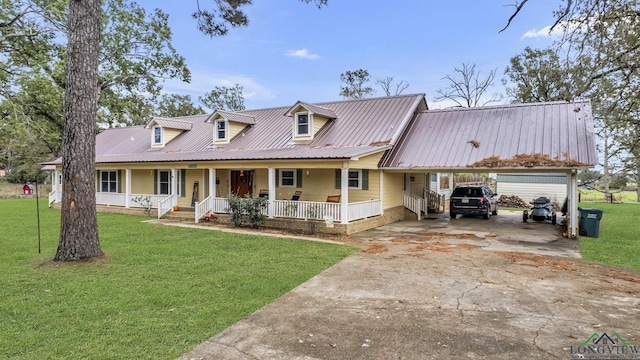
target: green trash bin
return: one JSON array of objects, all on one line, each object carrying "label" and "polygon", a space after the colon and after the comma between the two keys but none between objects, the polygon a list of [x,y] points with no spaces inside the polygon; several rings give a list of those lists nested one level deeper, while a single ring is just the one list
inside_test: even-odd
[{"label": "green trash bin", "polygon": [[577,208],[580,210],[579,231],[579,235],[584,236],[598,238],[599,236],[599,223],[602,218],[603,210],[596,208]]}]

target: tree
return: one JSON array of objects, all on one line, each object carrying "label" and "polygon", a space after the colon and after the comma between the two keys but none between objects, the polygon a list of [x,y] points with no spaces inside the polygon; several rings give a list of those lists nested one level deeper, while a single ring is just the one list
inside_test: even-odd
[{"label": "tree", "polygon": [[367,70],[360,69],[352,71],[347,71],[341,74],[340,78],[343,84],[341,87],[340,96],[349,99],[362,99],[373,95],[375,91],[372,87],[368,85],[370,78],[369,72]]},{"label": "tree", "polygon": [[[95,133],[98,99],[101,88],[98,73],[100,38],[101,0],[71,0],[69,10],[65,96],[63,143],[63,192],[60,240],[55,260],[75,260],[102,255],[98,238],[95,204]],[[216,2],[220,8],[223,1],[229,3],[234,0],[221,0]],[[144,66],[138,63],[135,67]]]},{"label": "tree", "polygon": [[199,98],[200,103],[209,109],[214,110],[240,111],[245,110],[243,91],[243,87],[236,83],[234,87],[217,86],[210,92]]},{"label": "tree", "polygon": [[[564,67],[576,69],[581,73],[572,73],[574,98],[587,97],[592,98],[594,119],[604,147],[604,167],[603,182],[607,193],[608,178],[611,173],[610,162],[622,154],[629,155],[625,160],[627,166],[636,168],[627,168],[630,174],[635,174],[640,172],[640,150],[636,151],[634,145],[639,141],[635,131],[638,121],[637,100],[640,96],[640,7],[637,1],[621,0],[583,0],[577,2],[569,1],[556,13],[552,30],[556,28],[562,30],[562,37],[554,43],[554,48],[563,51],[562,62],[570,65]],[[514,19],[528,1],[524,0],[517,3],[516,10],[507,25]],[[637,199],[640,200],[640,188]]]},{"label": "tree", "polygon": [[454,68],[454,73],[457,73],[459,77],[447,75],[442,79],[449,81],[449,86],[444,89],[438,89],[435,101],[451,100],[460,107],[473,107],[482,106],[502,100],[502,95],[498,94],[489,95],[488,92],[494,81],[496,70],[491,70],[487,76],[481,78],[480,71],[476,71],[476,64],[471,65],[463,63],[461,68]]},{"label": "tree", "polygon": [[161,96],[155,111],[155,116],[166,117],[174,117],[204,114],[205,112],[201,107],[194,105],[189,95],[165,94]]},{"label": "tree", "polygon": [[409,83],[403,80],[402,80],[395,84],[395,90],[396,91],[392,92],[392,85],[395,78],[391,76],[387,76],[386,78],[377,79],[376,84],[380,85],[386,96],[399,95],[405,90],[409,87]]},{"label": "tree", "polygon": [[54,260],[58,261],[79,260],[103,255],[98,237],[95,196],[95,125],[100,87],[98,81],[98,70],[100,43],[101,0],[71,0],[69,7],[69,30],[67,50],[67,69],[64,114],[64,124],[62,153],[63,157],[62,163],[63,188],[60,239]]},{"label": "tree", "polygon": [[[252,4],[252,0],[215,0],[216,5],[210,9],[200,7],[200,2],[196,0],[197,10],[192,14],[193,18],[197,20],[197,27],[203,33],[210,36],[223,36],[227,34],[229,29],[228,26],[235,27],[247,26],[249,21],[245,13],[239,9],[243,6]],[[308,3],[314,2],[319,9],[328,3],[328,0],[300,0],[301,2]]]},{"label": "tree", "polygon": [[593,183],[597,181],[601,178],[602,174],[598,171],[594,170],[585,169],[578,172],[577,177],[581,184],[589,184]]},{"label": "tree", "polygon": [[571,75],[573,68],[567,68],[568,63],[560,61],[560,57],[554,49],[550,48],[540,50],[526,47],[523,53],[510,59],[510,64],[505,71],[507,78],[502,81],[506,88],[507,95],[519,102],[572,101],[578,92],[575,80]]}]

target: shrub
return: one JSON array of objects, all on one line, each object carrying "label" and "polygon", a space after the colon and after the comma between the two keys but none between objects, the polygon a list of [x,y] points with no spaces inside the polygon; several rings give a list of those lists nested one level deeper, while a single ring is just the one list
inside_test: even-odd
[{"label": "shrub", "polygon": [[267,199],[259,197],[252,197],[248,194],[244,197],[240,197],[233,195],[228,198],[229,206],[227,210],[230,214],[229,219],[235,226],[240,227],[247,222],[252,228],[258,228],[264,224],[265,220],[264,210],[266,209]]}]

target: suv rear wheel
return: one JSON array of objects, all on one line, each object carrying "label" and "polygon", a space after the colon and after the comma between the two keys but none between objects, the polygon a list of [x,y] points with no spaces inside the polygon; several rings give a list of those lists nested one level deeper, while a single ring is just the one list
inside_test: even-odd
[{"label": "suv rear wheel", "polygon": [[490,204],[487,204],[487,209],[485,210],[487,210],[485,214],[483,214],[483,219],[488,220],[490,218],[492,211],[491,213],[491,208]]},{"label": "suv rear wheel", "polygon": [[451,211],[450,212],[450,217],[451,219],[455,219],[457,215],[457,214]]}]

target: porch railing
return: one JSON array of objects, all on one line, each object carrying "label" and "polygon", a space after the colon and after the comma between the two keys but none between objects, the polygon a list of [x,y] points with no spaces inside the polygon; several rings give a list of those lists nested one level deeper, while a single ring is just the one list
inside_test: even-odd
[{"label": "porch railing", "polygon": [[213,200],[215,199],[210,196],[206,198],[201,202],[197,202],[195,205],[195,222],[197,223],[204,217],[207,212],[210,212],[213,207]]},{"label": "porch railing", "polygon": [[143,194],[129,194],[129,207],[140,207],[145,208],[150,205],[150,208],[156,208],[158,203],[163,200],[168,199],[169,195],[144,194]]},{"label": "porch railing", "polygon": [[159,219],[164,215],[170,211],[173,207],[177,205],[177,196],[175,195],[170,195],[165,199],[158,202],[158,217]]},{"label": "porch railing", "polygon": [[434,210],[438,213],[444,211],[445,205],[445,196],[433,191],[428,191],[426,195],[426,201],[424,201],[424,211],[426,214],[428,209]]},{"label": "porch railing", "polygon": [[196,203],[195,210],[195,219],[196,223],[200,221],[204,216],[207,212],[216,213],[228,213],[229,203],[227,198],[211,197],[206,197],[202,202]]},{"label": "porch railing", "polygon": [[350,203],[348,205],[349,217],[349,221],[353,221],[382,214],[382,207],[381,200],[369,200],[365,201]]},{"label": "porch railing", "polygon": [[421,220],[421,214],[423,206],[424,199],[415,194],[411,193],[405,191],[402,198],[403,204],[406,208],[417,214],[419,220]]},{"label": "porch railing", "polygon": [[317,202],[305,201],[275,200],[273,202],[273,217],[282,217],[302,219],[322,219],[326,216],[331,216],[334,221],[338,222],[341,220],[340,203]]},{"label": "porch railing", "polygon": [[49,208],[55,202],[56,202],[57,195],[55,194],[58,193],[54,190],[50,192],[49,193],[48,198],[48,202]]},{"label": "porch railing", "polygon": [[120,193],[100,192],[96,192],[96,204],[100,205],[113,206],[125,206],[126,194]]}]

